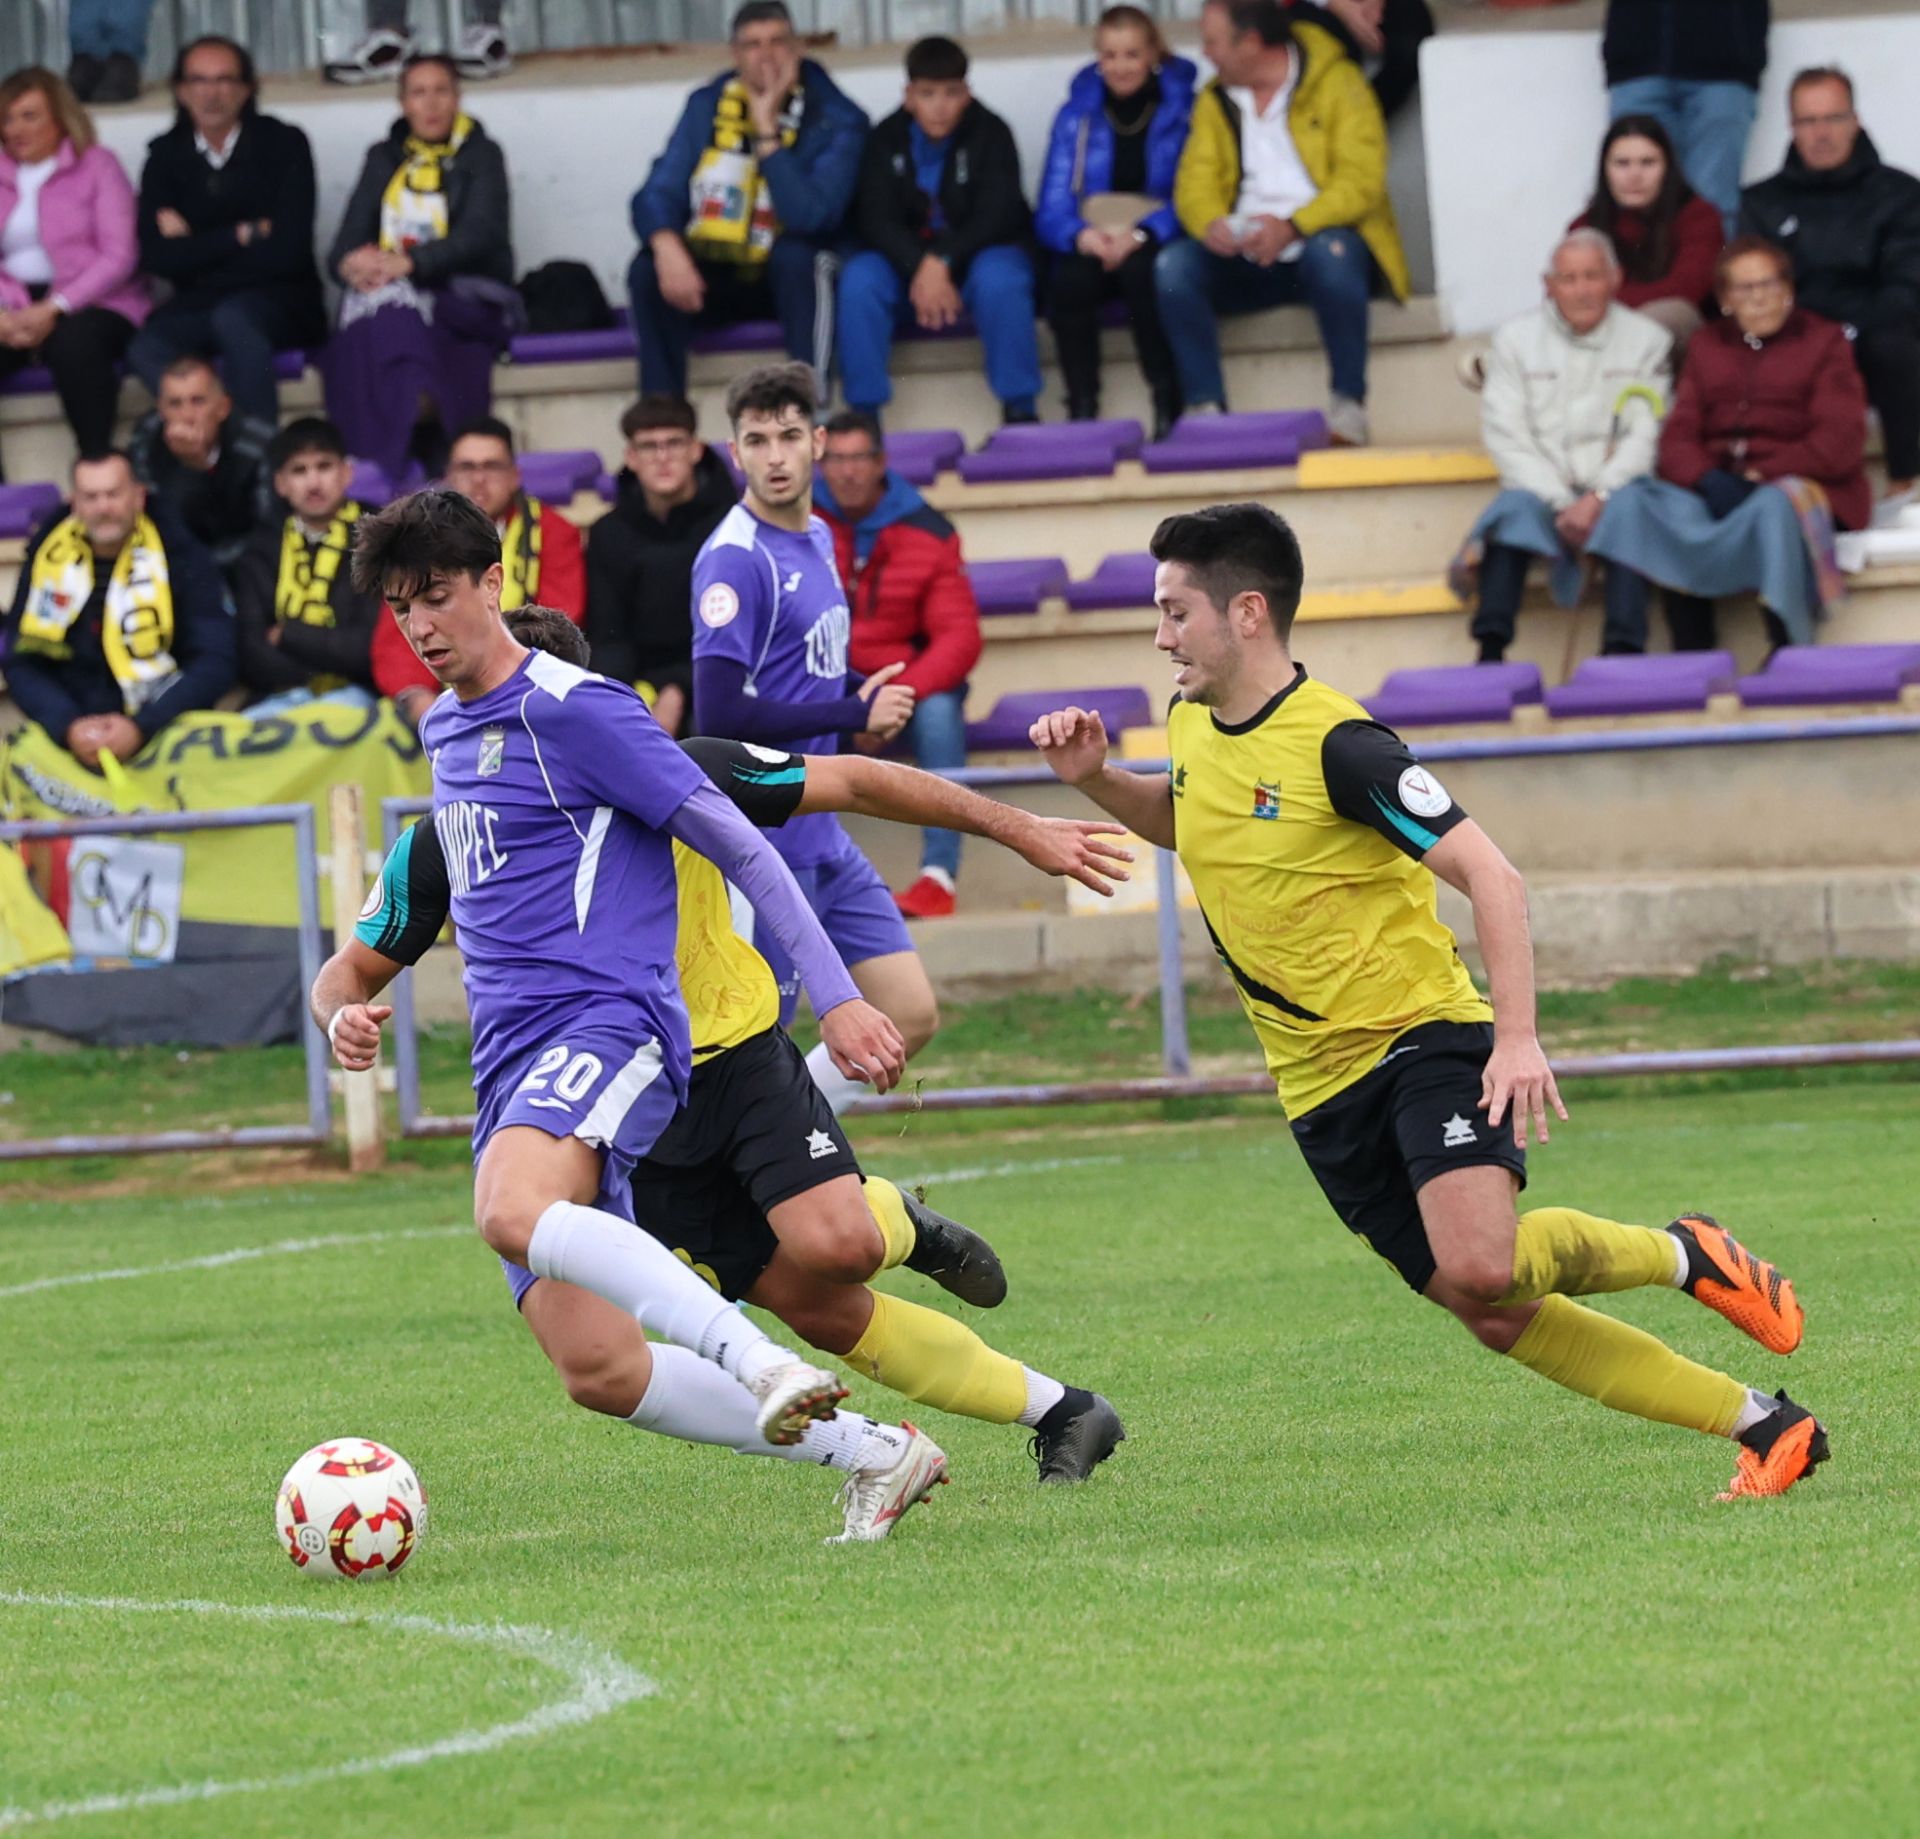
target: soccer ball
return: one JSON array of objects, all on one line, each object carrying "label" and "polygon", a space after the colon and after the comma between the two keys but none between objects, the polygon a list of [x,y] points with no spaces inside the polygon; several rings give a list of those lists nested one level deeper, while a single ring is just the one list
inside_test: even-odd
[{"label": "soccer ball", "polygon": [[303,1454],[288,1471],[280,1487],[276,1505],[277,1532],[293,1564],[310,1575],[351,1579],[391,1576],[408,1560],[427,1528],[428,1500],[412,1466],[398,1453],[371,1439],[348,1437],[328,1440]]}]

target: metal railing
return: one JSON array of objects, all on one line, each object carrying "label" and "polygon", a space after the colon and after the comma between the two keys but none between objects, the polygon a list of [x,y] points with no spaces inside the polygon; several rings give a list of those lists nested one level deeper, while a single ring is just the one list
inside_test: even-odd
[{"label": "metal railing", "polygon": [[0,843],[105,836],[161,835],[290,826],[293,832],[298,894],[299,1011],[304,1053],[307,1123],[299,1126],[241,1126],[207,1130],[176,1130],[148,1133],[78,1134],[38,1139],[0,1140],[0,1162],[99,1154],[131,1155],[235,1148],[324,1147],[331,1138],[331,1099],[327,1044],[306,1013],[306,996],[322,964],[316,821],[310,805],[281,804],[217,812],[146,813],[91,818],[0,821]]}]

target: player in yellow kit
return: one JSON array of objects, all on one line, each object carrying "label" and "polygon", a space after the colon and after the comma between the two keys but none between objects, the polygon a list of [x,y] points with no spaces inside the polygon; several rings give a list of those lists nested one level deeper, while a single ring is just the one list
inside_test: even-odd
[{"label": "player in yellow kit", "polygon": [[[1110,763],[1100,717],[1072,707],[1042,717],[1030,736],[1057,775],[1144,838],[1177,852],[1272,1072],[1296,1139],[1334,1210],[1419,1292],[1454,1313],[1483,1344],[1556,1382],[1625,1412],[1737,1440],[1738,1470],[1724,1497],[1781,1493],[1828,1456],[1826,1432],[1803,1407],[1683,1359],[1641,1330],[1572,1302],[1571,1297],[1666,1283],[1685,1290],[1779,1355],[1799,1346],[1803,1317],[1790,1283],[1704,1214],[1683,1214],[1662,1230],[1624,1224],[1558,1206],[1516,1214],[1529,1121],[1544,1144],[1548,1109],[1567,1116],[1538,1040],[1525,889],[1517,870],[1393,733],[1293,661],[1289,637],[1303,582],[1299,545],[1286,522],[1261,505],[1239,503],[1169,518],[1155,531],[1157,647],[1172,659],[1177,695],[1168,720],[1169,772],[1136,775]],[[1492,998],[1481,998],[1436,912],[1436,875],[1469,897]]]}]

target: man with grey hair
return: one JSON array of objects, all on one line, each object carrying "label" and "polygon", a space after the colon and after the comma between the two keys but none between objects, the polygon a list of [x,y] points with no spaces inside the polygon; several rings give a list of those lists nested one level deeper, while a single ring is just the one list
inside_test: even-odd
[{"label": "man with grey hair", "polygon": [[[1534,555],[1550,560],[1556,599],[1571,608],[1582,586],[1581,558],[1614,490],[1653,469],[1671,378],[1671,336],[1652,320],[1615,302],[1620,270],[1612,245],[1600,231],[1580,228],[1557,245],[1544,278],[1546,301],[1498,330],[1488,357],[1482,400],[1483,440],[1499,469],[1502,489],[1478,521],[1456,567],[1456,585],[1463,589],[1478,570],[1478,606],[1471,628],[1482,662],[1500,662],[1512,640],[1528,567]],[[1646,579],[1618,563],[1603,563],[1605,610],[1603,649],[1610,654],[1645,650],[1648,590]]]}]

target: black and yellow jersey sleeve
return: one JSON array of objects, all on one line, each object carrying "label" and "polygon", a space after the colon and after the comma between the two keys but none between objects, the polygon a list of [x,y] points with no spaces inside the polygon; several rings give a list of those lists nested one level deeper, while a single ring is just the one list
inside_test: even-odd
[{"label": "black and yellow jersey sleeve", "polygon": [[1467,816],[1436,777],[1416,761],[1403,740],[1393,730],[1372,721],[1348,720],[1329,728],[1321,744],[1321,769],[1331,808],[1341,816],[1372,829],[1410,857],[1419,860]]},{"label": "black and yellow jersey sleeve", "polygon": [[778,828],[794,815],[806,787],[806,765],[802,756],[743,742],[712,737],[697,737],[683,743],[684,749],[719,790],[726,794],[755,826],[764,829]]},{"label": "black and yellow jersey sleeve", "polygon": [[450,884],[445,856],[431,816],[415,822],[397,839],[365,904],[353,935],[360,943],[392,961],[408,967],[418,962],[441,934],[450,914]]}]

